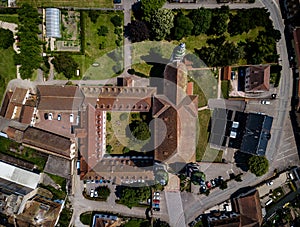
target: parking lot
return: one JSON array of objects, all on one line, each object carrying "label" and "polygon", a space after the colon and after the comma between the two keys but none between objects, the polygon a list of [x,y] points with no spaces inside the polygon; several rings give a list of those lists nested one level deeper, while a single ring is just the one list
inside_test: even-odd
[{"label": "parking lot", "polygon": [[[77,124],[77,113],[65,112],[57,112],[53,111],[51,112],[52,116],[52,118],[49,114],[50,112],[39,111],[37,114],[37,120],[35,126],[36,127],[61,135],[68,137],[73,137],[74,135],[71,130],[71,125]],[[70,122],[70,114],[73,114],[73,123]],[[58,119],[59,114],[61,117],[59,121]]]}]

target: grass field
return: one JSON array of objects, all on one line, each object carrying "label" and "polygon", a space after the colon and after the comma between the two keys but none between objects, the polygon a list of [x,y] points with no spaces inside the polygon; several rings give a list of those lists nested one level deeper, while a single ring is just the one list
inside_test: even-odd
[{"label": "grass field", "polygon": [[221,81],[221,88],[222,94],[224,99],[228,99],[230,91],[230,81],[226,80],[222,80],[224,81]]},{"label": "grass field", "polygon": [[28,3],[36,7],[76,7],[91,8],[89,7],[96,8],[94,7],[101,8],[113,8],[113,1],[111,0],[90,0],[86,1],[82,0],[17,0],[17,5],[19,6],[25,3]]},{"label": "grass field", "polygon": [[15,66],[13,57],[14,55],[14,51],[12,47],[9,48],[5,50],[1,49],[0,50],[0,104],[4,95],[7,85],[9,82],[11,80],[16,78],[16,66]]},{"label": "grass field", "polygon": [[210,121],[211,115],[211,111],[209,110],[203,110],[198,112],[199,128],[200,128],[198,134],[198,143],[196,149],[196,159],[197,161],[216,162],[221,162],[222,160],[222,151],[216,150],[209,147],[208,141],[209,137],[209,133],[208,129]]},{"label": "grass field", "polygon": [[[118,15],[123,19],[123,14],[120,12],[107,12],[103,11],[98,18],[96,23],[91,22],[87,12],[83,12],[82,15],[84,23],[84,28],[83,26],[85,37],[85,41],[84,45],[85,55],[73,55],[74,59],[79,63],[80,67],[81,73],[84,74],[86,79],[100,80],[110,78],[114,76],[118,70],[123,70],[123,52],[122,48],[117,48],[116,42],[117,36],[114,32],[115,28],[110,20],[113,16]],[[105,36],[100,36],[97,34],[99,26],[106,26],[108,29],[108,34]],[[99,49],[100,43],[104,43],[105,47],[104,49]],[[91,66],[95,62],[99,64],[96,66]]]},{"label": "grass field", "polygon": [[[152,63],[164,63],[168,62],[171,56],[173,50],[176,45],[170,42],[164,41],[159,42],[155,41],[143,41],[145,42],[133,43],[132,46],[132,67],[135,71],[144,75],[145,76],[149,76],[153,65]],[[157,54],[151,54],[151,49],[154,48]]]},{"label": "grass field", "polygon": [[16,14],[0,14],[0,21],[9,22],[9,23],[13,23],[17,24],[19,22],[18,17],[18,15]]},{"label": "grass field", "polygon": [[215,98],[217,98],[217,81],[215,72],[211,70],[196,70],[194,71],[189,71],[188,73],[191,78],[194,82],[194,94],[198,94],[199,96],[199,107],[207,105],[206,104],[208,99]]},{"label": "grass field", "polygon": [[[123,154],[123,149],[126,147],[130,148],[130,150],[139,151],[141,151],[143,146],[149,141],[147,140],[146,140],[140,143],[132,143],[126,132],[127,126],[134,120],[138,120],[140,122],[141,118],[139,113],[115,112],[111,112],[111,121],[107,121],[106,126],[106,144],[108,144],[112,146],[112,150],[111,150],[110,154]],[[124,116],[124,118],[121,117]]]}]

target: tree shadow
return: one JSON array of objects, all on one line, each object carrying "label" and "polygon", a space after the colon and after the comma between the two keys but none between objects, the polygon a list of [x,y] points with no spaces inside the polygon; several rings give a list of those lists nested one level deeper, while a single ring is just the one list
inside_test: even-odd
[{"label": "tree shadow", "polygon": [[237,167],[238,167],[242,170],[246,172],[249,170],[248,164],[247,163],[248,161],[251,156],[252,155],[248,154],[238,151],[236,151],[234,155],[234,159]]}]

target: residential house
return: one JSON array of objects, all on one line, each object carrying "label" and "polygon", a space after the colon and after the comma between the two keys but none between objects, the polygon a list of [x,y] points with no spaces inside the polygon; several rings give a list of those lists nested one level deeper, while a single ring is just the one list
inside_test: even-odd
[{"label": "residential house", "polygon": [[270,85],[270,65],[254,65],[247,67],[245,71],[245,92],[253,93],[269,91]]}]

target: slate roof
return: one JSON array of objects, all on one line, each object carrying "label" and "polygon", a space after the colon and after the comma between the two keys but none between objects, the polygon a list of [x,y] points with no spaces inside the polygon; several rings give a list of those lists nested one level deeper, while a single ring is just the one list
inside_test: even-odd
[{"label": "slate roof", "polygon": [[270,131],[272,126],[273,118],[269,116],[259,114],[249,113],[247,117],[246,125],[244,130],[242,143],[240,149],[240,151],[251,154],[259,155],[261,156],[265,155],[266,150],[268,142],[270,138]]}]

